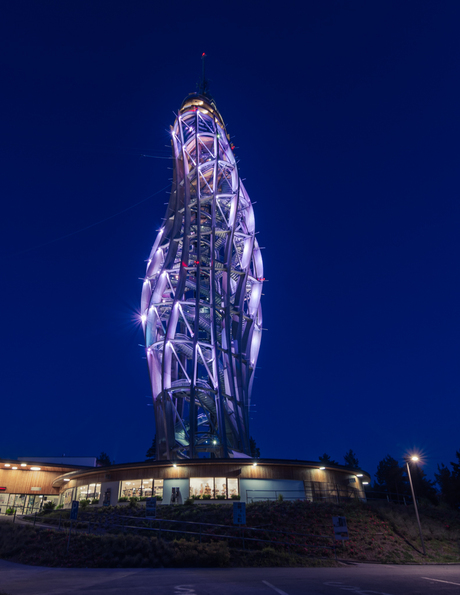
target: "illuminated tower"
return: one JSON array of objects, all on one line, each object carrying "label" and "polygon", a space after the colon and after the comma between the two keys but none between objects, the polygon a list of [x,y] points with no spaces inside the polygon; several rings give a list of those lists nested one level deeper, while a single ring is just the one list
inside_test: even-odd
[{"label": "illuminated tower", "polygon": [[235,457],[249,455],[249,405],[262,332],[262,316],[260,303],[263,281],[263,262],[256,237],[253,207],[239,175],[231,143],[222,118],[203,85],[200,94],[192,94],[184,100],[171,131],[174,167],[172,187],[163,227],[159,231],[149,257],[141,298],[141,315],[153,396],[156,423],[157,459],[196,458],[204,451],[216,457]]}]

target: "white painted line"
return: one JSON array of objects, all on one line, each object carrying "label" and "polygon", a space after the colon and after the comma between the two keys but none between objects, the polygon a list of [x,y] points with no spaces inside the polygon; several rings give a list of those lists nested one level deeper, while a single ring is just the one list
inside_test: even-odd
[{"label": "white painted line", "polygon": [[419,577],[426,580],[428,580],[438,582],[455,585],[460,586],[460,583],[456,583],[454,582],[437,579],[426,577]]},{"label": "white painted line", "polygon": [[286,595],[288,594],[279,589],[268,582],[266,581],[262,581],[263,583],[275,591],[280,595]]}]

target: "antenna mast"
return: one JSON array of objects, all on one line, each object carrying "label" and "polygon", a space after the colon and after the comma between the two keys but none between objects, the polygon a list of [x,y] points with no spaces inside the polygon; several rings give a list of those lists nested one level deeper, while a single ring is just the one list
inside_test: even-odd
[{"label": "antenna mast", "polygon": [[205,96],[210,97],[209,92],[209,82],[206,78],[205,73],[205,58],[207,57],[204,51],[201,57],[202,63],[202,73],[201,80],[198,86],[198,90],[200,94]]}]

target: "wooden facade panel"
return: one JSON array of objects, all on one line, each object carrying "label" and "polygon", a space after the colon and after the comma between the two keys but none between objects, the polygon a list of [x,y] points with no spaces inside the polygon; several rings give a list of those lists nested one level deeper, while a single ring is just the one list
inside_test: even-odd
[{"label": "wooden facade panel", "polygon": [[[62,475],[62,471],[31,471],[27,469],[24,470],[0,469],[0,487],[6,487],[5,493],[28,494],[58,494],[60,491],[52,486],[54,480],[60,475]],[[40,487],[42,490],[32,490],[33,487]]]},{"label": "wooden facade panel", "polygon": [[184,479],[194,477],[238,477],[242,479],[295,480],[333,484],[337,483],[342,484],[347,482],[353,476],[351,472],[339,469],[335,470],[331,469],[321,470],[317,468],[300,464],[276,463],[261,463],[255,466],[239,461],[218,461],[209,460],[190,464],[178,464],[176,468],[171,465],[155,464],[144,466],[127,465],[126,467],[100,470],[97,469],[81,472],[76,479],[66,483],[61,487],[61,491],[71,487],[87,485],[91,483],[99,483],[147,479]]}]

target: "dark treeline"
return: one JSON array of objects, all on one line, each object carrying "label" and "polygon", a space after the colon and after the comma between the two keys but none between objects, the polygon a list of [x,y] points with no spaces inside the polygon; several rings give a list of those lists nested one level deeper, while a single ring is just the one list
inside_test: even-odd
[{"label": "dark treeline", "polygon": [[[446,504],[457,510],[460,508],[460,451],[456,451],[457,462],[450,462],[450,467],[443,464],[438,465],[438,471],[435,475],[435,480],[429,480],[420,465],[409,461],[411,475],[415,493],[417,499],[423,499],[435,504]],[[369,498],[385,498],[386,494],[393,500],[403,501],[407,496],[411,497],[410,483],[405,462],[401,464],[391,456],[387,455],[378,464],[373,484],[366,487],[366,493]],[[345,466],[359,469],[359,462],[354,452],[350,449],[344,456]],[[324,464],[339,464],[325,453],[319,457],[319,461]]]}]

